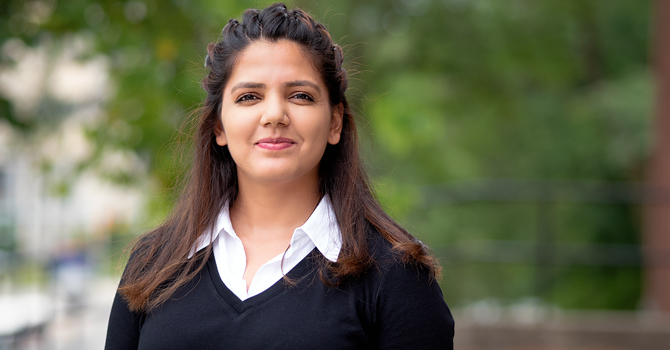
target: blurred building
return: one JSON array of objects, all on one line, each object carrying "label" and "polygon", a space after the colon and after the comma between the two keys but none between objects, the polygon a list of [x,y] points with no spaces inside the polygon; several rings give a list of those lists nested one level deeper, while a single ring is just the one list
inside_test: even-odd
[{"label": "blurred building", "polygon": [[[82,58],[92,51],[85,37],[74,35],[61,42],[52,42],[48,37],[42,38],[38,45],[28,46],[19,39],[6,40],[0,48],[2,56],[11,58],[12,65],[0,66],[0,96],[11,102],[15,125],[8,125],[6,118],[0,124],[0,349],[83,348],[99,348],[104,340],[104,329],[117,278],[105,279],[100,273],[100,261],[114,264],[109,247],[112,231],[119,226],[130,227],[143,217],[146,192],[135,186],[120,185],[108,175],[120,171],[136,176],[139,183],[146,183],[146,165],[133,153],[97,148],[87,131],[104,117],[103,105],[113,92],[106,57],[98,55]],[[81,332],[85,329],[92,335],[88,337]]]},{"label": "blurred building", "polygon": [[[29,260],[43,261],[55,253],[62,243],[104,233],[113,224],[135,222],[143,210],[143,196],[137,188],[118,185],[106,178],[104,169],[130,169],[140,176],[145,171],[142,162],[133,154],[108,150],[95,150],[92,142],[86,134],[86,129],[95,124],[102,114],[102,105],[113,91],[108,75],[108,68],[104,56],[81,61],[80,56],[88,51],[86,39],[75,36],[57,45],[46,39],[35,48],[26,46],[18,39],[7,40],[2,47],[2,54],[13,58],[15,65],[0,70],[0,92],[15,105],[15,115],[36,125],[30,133],[0,123],[0,245],[5,253],[10,251]],[[81,165],[90,159],[93,152],[102,153],[94,159],[100,166],[87,169]]]}]

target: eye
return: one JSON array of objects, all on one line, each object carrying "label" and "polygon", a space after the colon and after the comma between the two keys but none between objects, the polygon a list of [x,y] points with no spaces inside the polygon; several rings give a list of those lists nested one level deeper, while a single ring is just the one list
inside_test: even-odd
[{"label": "eye", "polygon": [[235,103],[239,103],[248,101],[257,100],[258,98],[258,97],[251,93],[247,93],[240,95],[235,101]]},{"label": "eye", "polygon": [[292,96],[292,98],[293,98],[301,100],[313,102],[314,100],[314,98],[310,95],[306,93],[302,93],[301,91],[301,93],[297,93]]}]

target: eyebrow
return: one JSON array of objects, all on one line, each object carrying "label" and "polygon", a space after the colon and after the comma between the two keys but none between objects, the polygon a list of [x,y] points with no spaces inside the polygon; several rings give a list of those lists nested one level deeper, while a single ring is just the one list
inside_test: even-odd
[{"label": "eyebrow", "polygon": [[[316,84],[310,81],[304,80],[296,80],[298,81],[293,81],[285,83],[284,85],[289,88],[293,87],[308,86],[313,88],[320,93],[321,91],[320,87]],[[266,88],[266,85],[262,83],[246,82],[240,82],[232,87],[231,92],[233,92],[238,89],[244,88],[255,89],[259,89]]]},{"label": "eyebrow", "polygon": [[238,89],[243,88],[248,88],[252,89],[265,88],[266,86],[267,85],[260,83],[246,82],[242,82],[237,84],[232,87],[231,92],[233,92]]},{"label": "eyebrow", "polygon": [[304,80],[300,80],[296,81],[288,82],[284,85],[287,87],[291,87],[308,86],[313,88],[319,92],[320,94],[321,90],[320,87],[316,84],[310,81]]}]

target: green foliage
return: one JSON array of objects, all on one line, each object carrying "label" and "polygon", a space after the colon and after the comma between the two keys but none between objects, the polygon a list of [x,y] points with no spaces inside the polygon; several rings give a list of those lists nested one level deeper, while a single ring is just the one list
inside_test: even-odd
[{"label": "green foliage", "polygon": [[[649,144],[653,89],[649,58],[650,1],[554,0],[541,1],[443,0],[348,1],[324,2],[295,1],[329,26],[332,35],[346,50],[350,75],[350,98],[359,115],[365,156],[380,200],[388,211],[440,254],[440,249],[461,243],[491,240],[533,242],[538,238],[538,204],[531,202],[472,201],[464,204],[430,206],[424,196],[430,187],[485,178],[612,181],[641,181]],[[44,20],[30,17],[35,11],[21,1],[9,0],[0,5],[0,16],[9,25],[0,27],[0,43],[16,36],[29,45],[38,46],[47,35],[53,43],[63,42],[74,35],[84,38],[94,47],[78,58],[84,61],[100,53],[108,60],[115,88],[100,121],[87,131],[96,148],[81,168],[100,165],[106,149],[128,150],[148,164],[149,174],[161,184],[149,206],[157,221],[169,211],[191,157],[180,145],[188,144],[189,120],[204,96],[198,84],[206,70],[202,67],[206,44],[215,40],[229,18],[238,18],[245,8],[267,6],[271,1],[116,1],[32,1],[53,6]],[[566,266],[555,269],[550,291],[534,288],[537,270],[532,261],[521,263],[472,262],[450,263],[450,256],[440,256],[445,264],[443,285],[447,299],[456,306],[491,296],[511,301],[532,293],[565,307],[635,309],[640,295],[640,268]],[[549,226],[557,242],[608,243],[639,243],[638,210],[632,205],[558,203],[551,206]],[[6,99],[0,99],[0,119],[27,135],[39,135],[45,127],[38,118],[18,115]],[[68,108],[52,101],[41,101],[52,125],[60,123]],[[108,177],[132,185],[133,174],[111,172]]]},{"label": "green foliage", "polygon": [[[550,210],[548,227],[540,228],[536,203],[484,202],[435,207],[422,205],[420,195],[409,196],[400,188],[414,188],[413,193],[422,193],[421,186],[455,183],[481,178],[613,181],[641,181],[649,146],[653,91],[649,60],[649,2],[605,1],[480,1],[408,2],[393,2],[394,9],[375,7],[378,19],[388,25],[389,13],[398,18],[394,32],[379,30],[368,37],[361,54],[369,65],[360,78],[369,99],[361,101],[372,135],[373,173],[381,184],[391,184],[397,191],[380,193],[380,199],[416,234],[439,252],[441,247],[485,240],[534,242],[542,230],[550,229],[556,242],[639,243],[639,215],[632,205],[555,204]],[[450,263],[450,256],[440,256],[445,264],[443,286],[448,300],[465,303],[492,296],[511,301],[531,293],[562,306],[585,308],[635,308],[638,304],[641,274],[639,269],[601,268],[575,266],[561,269],[550,277],[550,291],[536,289],[538,265],[531,259],[519,264],[491,261],[487,263]],[[412,3],[427,7],[420,15],[408,15]],[[597,301],[590,297],[605,287]]]}]

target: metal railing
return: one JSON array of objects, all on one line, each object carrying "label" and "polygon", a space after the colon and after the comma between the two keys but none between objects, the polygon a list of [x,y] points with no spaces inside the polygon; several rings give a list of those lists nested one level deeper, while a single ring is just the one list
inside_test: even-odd
[{"label": "metal railing", "polygon": [[531,203],[536,205],[535,217],[536,221],[534,239],[525,241],[517,240],[487,240],[454,242],[446,246],[438,246],[433,248],[436,254],[445,265],[457,265],[471,263],[523,263],[532,264],[535,268],[534,294],[538,295],[552,287],[554,278],[553,267],[559,265],[603,266],[640,268],[653,262],[654,266],[670,265],[670,252],[643,246],[639,244],[585,243],[560,242],[560,235],[555,226],[555,205],[560,204],[593,204],[638,206],[645,205],[661,205],[670,204],[670,191],[666,188],[656,188],[643,183],[583,181],[500,179],[482,179],[480,180],[427,186],[422,188],[423,200],[423,208],[432,208],[440,206],[456,206],[479,202],[500,205],[519,203]]}]

